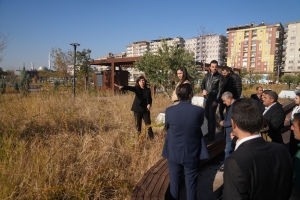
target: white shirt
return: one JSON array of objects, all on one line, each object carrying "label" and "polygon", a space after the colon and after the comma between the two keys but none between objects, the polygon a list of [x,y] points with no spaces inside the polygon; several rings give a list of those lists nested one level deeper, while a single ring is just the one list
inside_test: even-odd
[{"label": "white shirt", "polygon": [[300,111],[300,106],[295,106],[292,112],[290,121],[293,122],[294,118],[294,114],[297,113],[299,113]]},{"label": "white shirt", "polygon": [[255,134],[255,135],[244,138],[240,140],[237,140],[236,147],[235,145],[235,149],[236,151],[238,147],[243,143],[249,140],[261,137],[261,135],[259,134]]},{"label": "white shirt", "polygon": [[276,102],[274,103],[268,107],[265,107],[265,112],[264,110],[263,115],[274,105],[278,102]]}]

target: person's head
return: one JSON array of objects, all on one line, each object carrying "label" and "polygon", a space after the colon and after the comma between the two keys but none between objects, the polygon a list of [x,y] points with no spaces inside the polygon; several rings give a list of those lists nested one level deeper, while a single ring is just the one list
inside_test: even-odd
[{"label": "person's head", "polygon": [[137,80],[136,81],[136,86],[137,86],[141,88],[146,88],[147,86],[147,82],[144,76],[139,76]]},{"label": "person's head", "polygon": [[210,72],[213,74],[217,72],[218,61],[214,60],[213,59],[210,63]]},{"label": "person's head", "polygon": [[176,93],[179,101],[186,101],[191,99],[193,95],[192,92],[192,88],[191,84],[187,83],[183,84],[180,84],[176,89]]},{"label": "person's head", "polygon": [[264,96],[263,94],[262,99],[264,106],[268,107],[272,105],[273,103],[277,102],[278,98],[278,96],[276,92],[272,91],[265,91],[263,92]]},{"label": "person's head", "polygon": [[223,93],[221,97],[221,98],[223,102],[223,104],[227,105],[225,106],[230,106],[233,101],[234,101],[233,94],[230,92],[227,91]]},{"label": "person's head", "polygon": [[295,139],[300,140],[300,113],[295,113],[294,115],[294,119],[292,125],[291,124],[291,129],[294,133],[294,135]]},{"label": "person's head", "polygon": [[294,101],[296,105],[300,105],[300,93],[297,93],[294,99]]},{"label": "person's head", "polygon": [[262,86],[258,86],[257,88],[256,86],[256,94],[258,95],[262,95],[263,91],[263,87]]},{"label": "person's head", "polygon": [[[237,99],[232,105],[232,111],[231,115],[232,121],[232,126],[234,134],[240,139],[242,139],[245,134],[251,135],[256,134],[260,131],[263,120],[261,109],[259,105],[254,99],[248,98],[240,98],[242,99]],[[241,132],[246,133],[242,135]]]},{"label": "person's head", "polygon": [[231,71],[231,68],[227,66],[223,66],[222,69],[222,74],[225,78],[226,77],[229,75],[230,75]]},{"label": "person's head", "polygon": [[186,80],[189,80],[189,76],[187,71],[185,67],[179,67],[177,70],[177,75],[179,79],[179,82],[182,83]]}]

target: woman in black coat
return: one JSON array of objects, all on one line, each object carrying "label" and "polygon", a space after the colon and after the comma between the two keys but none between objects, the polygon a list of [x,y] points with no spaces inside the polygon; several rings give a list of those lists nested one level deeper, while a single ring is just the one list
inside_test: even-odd
[{"label": "woman in black coat", "polygon": [[152,103],[151,91],[150,90],[147,86],[147,82],[144,76],[140,76],[136,81],[136,85],[132,87],[133,86],[122,86],[115,84],[114,85],[120,89],[123,90],[127,90],[131,91],[135,93],[135,96],[131,109],[134,113],[135,120],[138,133],[139,135],[141,132],[142,122],[142,118],[144,121],[146,126],[150,126],[148,128],[148,135],[151,140],[154,138],[153,132],[151,126],[150,110]]}]

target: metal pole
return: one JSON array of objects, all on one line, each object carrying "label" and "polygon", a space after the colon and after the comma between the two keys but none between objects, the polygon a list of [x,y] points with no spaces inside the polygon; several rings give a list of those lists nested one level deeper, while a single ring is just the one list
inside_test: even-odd
[{"label": "metal pole", "polygon": [[281,67],[277,66],[277,83],[279,83],[279,78],[280,72],[280,68]]},{"label": "metal pole", "polygon": [[75,99],[76,87],[75,78],[76,72],[76,68],[75,70],[76,66],[76,47],[81,45],[77,43],[71,43],[70,46],[71,44],[74,48],[74,64],[73,79],[73,95]]}]

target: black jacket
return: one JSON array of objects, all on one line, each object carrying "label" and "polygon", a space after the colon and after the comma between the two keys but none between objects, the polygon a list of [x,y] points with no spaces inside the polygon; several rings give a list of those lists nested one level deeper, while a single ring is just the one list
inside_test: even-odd
[{"label": "black jacket", "polygon": [[206,97],[205,98],[210,101],[214,101],[218,103],[221,101],[221,94],[223,93],[224,81],[224,77],[218,72],[211,74],[209,71],[207,74],[206,73],[202,82],[201,87],[202,90],[206,90],[208,92],[208,96]]},{"label": "black jacket", "polygon": [[136,93],[131,109],[131,110],[135,112],[143,112],[147,111],[147,105],[150,104],[151,106],[152,102],[151,92],[149,88],[145,88],[143,89],[137,86],[123,86],[122,90],[128,90]]},{"label": "black jacket", "polygon": [[268,122],[269,127],[268,134],[271,139],[272,139],[272,142],[281,143],[283,144],[282,136],[281,135],[281,131],[284,125],[284,121],[286,116],[282,107],[282,105],[277,102],[277,103],[272,106],[263,116],[264,120],[267,120]]},{"label": "black jacket", "polygon": [[233,94],[233,98],[235,99],[239,99],[241,95],[242,89],[242,85],[240,76],[236,74],[233,72],[231,72],[228,76],[224,78],[224,88],[223,92],[229,91],[230,92]]}]

